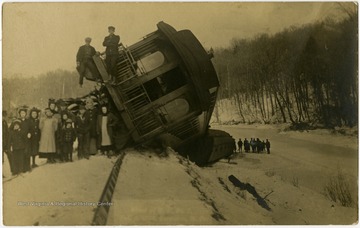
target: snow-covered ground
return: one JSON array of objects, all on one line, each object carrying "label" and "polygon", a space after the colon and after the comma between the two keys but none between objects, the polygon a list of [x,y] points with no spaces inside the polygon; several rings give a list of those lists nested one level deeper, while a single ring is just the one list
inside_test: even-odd
[{"label": "snow-covered ground", "polygon": [[[169,148],[167,157],[159,156],[155,152],[146,151],[140,152],[128,149],[122,164],[113,198],[113,204],[109,210],[108,225],[161,225],[165,224],[178,225],[200,224],[209,225],[282,224],[352,224],[358,221],[357,206],[345,207],[326,198],[323,192],[327,181],[340,170],[344,173],[349,182],[353,196],[357,202],[358,159],[357,146],[357,138],[334,135],[324,131],[300,132],[280,132],[276,126],[252,125],[244,125],[230,126],[214,125],[213,128],[227,131],[235,138],[252,138],[268,139],[272,142],[271,155],[250,153],[235,155],[230,161],[223,159],[206,167],[199,167],[179,155]],[[42,202],[58,201],[63,202],[97,202],[116,158],[110,159],[100,156],[93,156],[89,161],[85,160],[58,164],[44,164],[32,171],[14,179],[5,178],[3,182],[4,196],[4,224],[9,225],[31,225],[35,224],[46,225],[90,225],[95,206],[51,206],[41,207],[16,205],[19,201]],[[235,186],[228,179],[231,174],[243,182],[251,184],[272,210],[267,210],[259,205],[252,194]]]},{"label": "snow-covered ground", "polygon": [[238,164],[227,164],[221,161],[206,169],[210,172],[217,172],[227,170],[225,176],[232,174],[242,181],[252,184],[263,196],[273,191],[267,198],[273,211],[269,213],[274,224],[352,224],[358,220],[357,203],[353,208],[344,207],[327,199],[324,195],[324,188],[331,177],[336,176],[339,170],[344,174],[348,181],[354,201],[358,203],[358,143],[356,137],[334,135],[322,130],[306,132],[280,132],[275,126],[259,125],[238,125],[236,126],[213,126],[213,128],[224,130],[228,132],[236,139],[252,138],[269,139],[271,143],[271,154],[247,154],[243,157],[239,156],[232,161]]},{"label": "snow-covered ground", "polygon": [[[10,178],[6,177],[3,182],[3,225],[25,225],[29,226],[34,225],[90,225],[92,221],[94,210],[96,208],[93,204],[98,202],[108,177],[116,159],[114,158],[110,159],[104,156],[93,156],[88,160],[84,159],[80,160],[76,160],[76,153],[74,162],[68,163],[46,164],[42,161],[40,166],[34,169],[29,173],[22,174],[14,178]],[[4,173],[7,173],[7,165],[5,161]],[[71,206],[64,206],[64,203],[72,203]]]},{"label": "snow-covered ground", "polygon": [[123,161],[120,172],[115,192],[112,201],[114,204],[110,209],[108,221],[108,225],[160,225],[183,224],[217,224],[215,219],[211,219],[213,213],[211,205],[205,203],[199,199],[200,195],[198,190],[192,186],[191,182],[193,178],[187,174],[185,168],[180,164],[178,159],[174,152],[169,152],[169,157],[163,158],[149,152],[139,153],[135,151],[127,153]]}]

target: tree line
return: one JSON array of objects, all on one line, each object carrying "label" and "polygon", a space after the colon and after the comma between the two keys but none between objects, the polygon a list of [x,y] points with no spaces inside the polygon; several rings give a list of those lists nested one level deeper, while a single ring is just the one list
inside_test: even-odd
[{"label": "tree line", "polygon": [[[321,125],[326,127],[343,126],[357,126],[358,114],[358,13],[344,8],[347,17],[341,21],[328,19],[324,21],[297,27],[291,27],[273,35],[262,34],[250,39],[233,39],[229,48],[215,48],[213,62],[221,84],[217,104],[213,115],[218,118],[219,109],[223,100],[231,101],[234,105],[242,123],[248,123],[256,122],[269,123],[289,122],[296,126]],[[36,77],[26,78],[19,77],[3,78],[3,110],[10,110],[21,105],[35,106],[41,108],[46,106],[49,98],[64,98],[85,96],[94,87],[94,83],[85,80],[84,87],[80,89],[78,83],[78,72],[58,69]]]},{"label": "tree line", "polygon": [[[353,126],[357,124],[358,116],[358,29],[358,18],[357,13],[349,13],[347,17],[341,21],[327,20],[297,27],[291,27],[273,35],[262,34],[250,39],[234,39],[230,47],[226,48],[218,48],[214,50],[215,54],[214,63],[220,81],[219,100],[225,99],[230,100],[235,104],[241,122],[248,123],[253,121],[266,123],[283,122],[289,122],[296,126],[308,126],[312,125],[328,127],[341,126]],[[220,108],[218,103],[216,108]]]},{"label": "tree line", "polygon": [[79,74],[75,71],[71,71],[58,69],[58,70],[48,72],[36,77],[4,77],[2,81],[3,83],[3,110],[6,110],[12,114],[16,114],[16,109],[20,106],[26,105],[30,107],[36,107],[42,109],[47,107],[49,98],[59,99],[60,98],[75,98],[84,96],[94,89],[95,83],[85,80],[83,88],[80,88],[78,83],[79,79]]}]

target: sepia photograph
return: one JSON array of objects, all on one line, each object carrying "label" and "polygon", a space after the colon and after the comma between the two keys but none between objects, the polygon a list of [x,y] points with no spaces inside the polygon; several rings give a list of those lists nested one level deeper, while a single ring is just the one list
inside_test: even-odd
[{"label": "sepia photograph", "polygon": [[2,224],[6,226],[52,226],[207,225],[358,225],[359,160],[358,151],[358,2],[326,2],[18,2],[2,2]]}]

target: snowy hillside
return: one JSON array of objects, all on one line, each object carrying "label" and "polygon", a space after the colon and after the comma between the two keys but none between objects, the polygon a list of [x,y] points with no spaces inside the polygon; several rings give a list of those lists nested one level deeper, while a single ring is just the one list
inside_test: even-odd
[{"label": "snowy hillside", "polygon": [[[167,151],[168,156],[150,151],[139,151],[132,149],[127,149],[119,175],[108,217],[108,225],[246,225],[295,224],[299,225],[312,224],[352,224],[357,222],[358,180],[357,167],[357,138],[337,135],[330,135],[323,132],[312,133],[280,132],[275,127],[260,125],[248,125],[228,126],[216,125],[212,127],[231,133],[235,139],[257,137],[262,139],[267,138],[272,142],[271,154],[261,153],[238,153],[229,160],[224,159],[204,167],[200,167],[180,156],[169,147]],[[100,156],[94,156],[87,160],[76,161],[72,163],[44,164],[30,172],[13,179],[6,177],[3,182],[4,196],[4,225],[90,225],[94,214],[95,204],[99,199],[115,160]],[[354,204],[346,207],[329,199],[324,192],[324,188],[332,177],[336,176],[339,169],[343,173]],[[61,202],[56,205],[45,206],[23,205],[27,202]],[[251,188],[242,189],[235,185],[230,176],[234,177]],[[74,206],[61,205],[65,202],[76,202],[86,204]]]}]

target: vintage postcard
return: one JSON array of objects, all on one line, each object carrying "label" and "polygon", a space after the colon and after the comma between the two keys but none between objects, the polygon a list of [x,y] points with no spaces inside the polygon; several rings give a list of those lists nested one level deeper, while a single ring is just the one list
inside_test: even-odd
[{"label": "vintage postcard", "polygon": [[2,6],[2,158],[3,224],[9,226],[124,225],[348,225],[358,223],[358,5],[351,2],[69,2],[4,2]]}]

